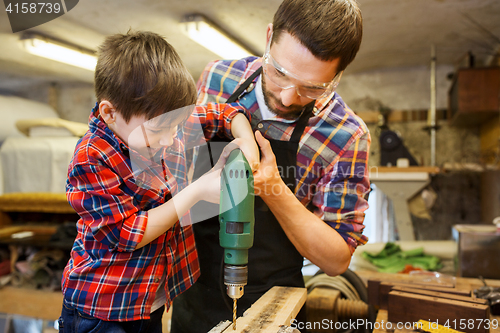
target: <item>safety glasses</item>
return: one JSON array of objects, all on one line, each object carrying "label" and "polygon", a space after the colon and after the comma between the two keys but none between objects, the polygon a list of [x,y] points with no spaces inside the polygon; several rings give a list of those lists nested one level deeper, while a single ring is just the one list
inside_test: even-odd
[{"label": "safety glasses", "polygon": [[281,66],[270,54],[270,45],[271,37],[266,49],[266,51],[263,57],[263,71],[267,78],[274,84],[283,89],[287,89],[295,87],[297,95],[313,99],[317,99],[325,97],[332,93],[337,88],[343,72],[338,72],[331,82],[323,83],[309,81],[301,79]]}]

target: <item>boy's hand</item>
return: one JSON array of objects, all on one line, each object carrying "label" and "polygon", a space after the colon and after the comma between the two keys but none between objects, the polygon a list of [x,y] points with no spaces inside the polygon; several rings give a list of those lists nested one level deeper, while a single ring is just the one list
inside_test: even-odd
[{"label": "boy's hand", "polygon": [[233,144],[236,146],[230,150],[237,148],[241,149],[251,168],[253,173],[255,173],[259,167],[260,163],[260,155],[259,148],[253,136],[251,139],[243,138],[238,138],[233,140],[228,146]]},{"label": "boy's hand", "polygon": [[230,154],[234,149],[241,148],[238,142],[234,142],[237,140],[233,140],[225,147],[217,162],[211,170],[207,172],[193,183],[192,185],[196,186],[196,191],[198,200],[204,200],[212,203],[219,204],[220,198],[220,187],[221,183],[220,179],[222,170]]}]

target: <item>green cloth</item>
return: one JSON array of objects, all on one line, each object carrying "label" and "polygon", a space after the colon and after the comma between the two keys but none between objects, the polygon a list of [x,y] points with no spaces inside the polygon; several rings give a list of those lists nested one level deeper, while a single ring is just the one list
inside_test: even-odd
[{"label": "green cloth", "polygon": [[402,251],[399,245],[389,242],[385,246],[383,250],[376,254],[372,254],[365,251],[362,253],[362,257],[376,266],[379,272],[390,273],[397,273],[403,271],[407,265],[411,265],[415,267],[430,271],[434,271],[441,268],[440,260],[438,257],[424,254],[423,248],[418,248],[406,251]]}]

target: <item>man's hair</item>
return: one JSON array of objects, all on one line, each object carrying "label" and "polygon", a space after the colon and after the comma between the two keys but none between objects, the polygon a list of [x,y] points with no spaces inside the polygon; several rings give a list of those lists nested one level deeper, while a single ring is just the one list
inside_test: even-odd
[{"label": "man's hair", "polygon": [[340,57],[338,71],[344,70],[354,59],[359,49],[362,38],[362,15],[356,0],[284,0],[274,15],[273,26],[273,37],[272,42],[278,42],[282,32],[287,32],[299,40],[317,58],[324,61],[330,61]]},{"label": "man's hair", "polygon": [[117,34],[108,36],[98,50],[98,59],[95,72],[95,92],[98,102],[109,100],[127,123],[134,116],[144,115],[148,120],[163,113],[195,103],[197,94],[194,81],[175,50],[163,37],[151,32],[130,32],[126,34]]}]

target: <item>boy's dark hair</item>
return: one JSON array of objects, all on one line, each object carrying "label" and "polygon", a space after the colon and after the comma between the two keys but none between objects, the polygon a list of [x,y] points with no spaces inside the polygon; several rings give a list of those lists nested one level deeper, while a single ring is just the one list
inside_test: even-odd
[{"label": "boy's dark hair", "polygon": [[362,38],[362,16],[356,0],[284,0],[274,15],[273,26],[273,35],[272,42],[277,42],[282,32],[289,33],[300,41],[317,58],[324,61],[330,61],[340,57],[339,72],[345,69],[354,59],[359,49]]},{"label": "boy's dark hair", "polygon": [[126,34],[117,34],[108,36],[98,50],[98,59],[95,72],[95,92],[98,102],[109,100],[127,123],[134,116],[144,115],[148,120],[163,113],[195,103],[197,94],[194,81],[175,50],[163,37],[151,32],[130,32]]}]

